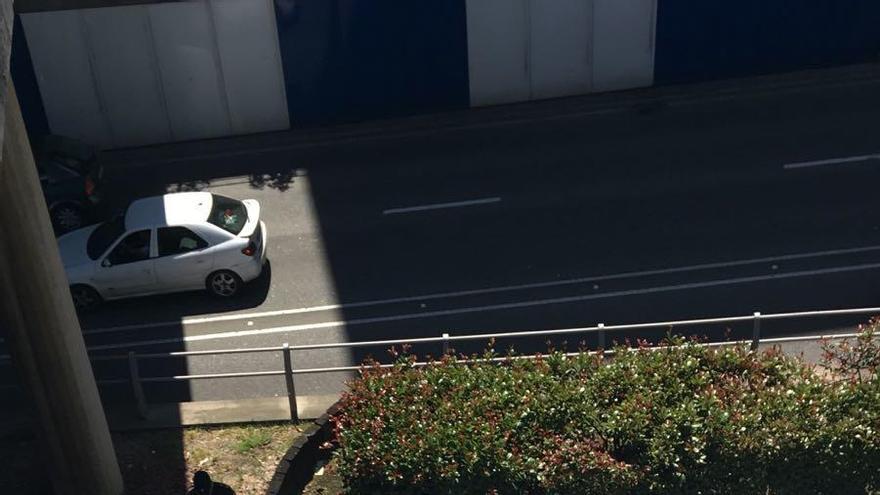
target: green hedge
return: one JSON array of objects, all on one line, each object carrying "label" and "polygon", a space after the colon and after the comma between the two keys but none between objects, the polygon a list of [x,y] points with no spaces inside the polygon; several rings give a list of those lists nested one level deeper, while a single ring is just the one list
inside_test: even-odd
[{"label": "green hedge", "polygon": [[450,356],[423,368],[412,367],[413,356],[400,357],[393,368],[366,367],[343,400],[343,409],[335,418],[338,467],[351,493],[383,493],[480,494],[491,493],[626,494],[630,493],[733,494],[833,494],[870,493],[880,485],[880,385],[875,368],[869,373],[851,374],[852,348],[842,353],[829,349],[828,359],[842,368],[819,374],[810,367],[775,350],[753,353],[742,347],[709,348],[676,339],[676,347],[649,350],[616,348],[613,359],[603,360],[585,353],[570,358],[556,351],[534,360],[505,359],[501,364],[489,362],[491,351],[472,364]]}]

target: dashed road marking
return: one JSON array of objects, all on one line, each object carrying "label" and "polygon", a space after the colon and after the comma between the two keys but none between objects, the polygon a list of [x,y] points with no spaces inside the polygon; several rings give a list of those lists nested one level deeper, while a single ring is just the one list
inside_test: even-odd
[{"label": "dashed road marking", "polygon": [[880,154],[871,154],[867,155],[864,155],[840,158],[836,158],[821,160],[792,163],[783,165],[783,168],[787,170],[813,167],[860,162],[872,160],[880,160]]}]

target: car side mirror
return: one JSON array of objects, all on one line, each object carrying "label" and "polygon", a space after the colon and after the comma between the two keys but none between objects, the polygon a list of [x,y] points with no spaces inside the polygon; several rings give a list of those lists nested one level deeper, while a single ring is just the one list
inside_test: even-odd
[{"label": "car side mirror", "polygon": [[112,266],[112,264],[109,259],[110,258],[106,258],[101,262],[101,266],[106,268]]}]

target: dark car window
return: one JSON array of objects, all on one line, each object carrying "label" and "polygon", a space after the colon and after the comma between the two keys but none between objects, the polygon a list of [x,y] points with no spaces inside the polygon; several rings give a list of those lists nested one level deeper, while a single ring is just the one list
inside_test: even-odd
[{"label": "dark car window", "polygon": [[212,194],[213,199],[211,211],[207,220],[214,225],[223,229],[235,235],[239,234],[248,220],[247,211],[245,205],[240,201],[230,198],[214,194]]},{"label": "dark car window", "polygon": [[208,243],[192,231],[184,227],[167,227],[158,229],[158,242],[159,256],[166,256],[189,252],[207,247]]},{"label": "dark car window", "polygon": [[151,230],[142,230],[130,234],[117,244],[108,256],[111,265],[117,265],[141,261],[149,259],[151,234]]},{"label": "dark car window", "polygon": [[118,216],[98,226],[91,234],[87,242],[87,254],[92,260],[96,260],[125,232],[124,223],[124,217]]}]

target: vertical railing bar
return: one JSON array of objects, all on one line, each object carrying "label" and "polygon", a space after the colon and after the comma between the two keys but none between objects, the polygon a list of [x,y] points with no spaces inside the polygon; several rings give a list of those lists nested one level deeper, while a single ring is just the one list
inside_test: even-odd
[{"label": "vertical railing bar", "polygon": [[288,402],[290,411],[290,416],[292,421],[298,421],[298,408],[293,373],[292,353],[288,342],[283,344],[282,352],[286,390],[288,398]]},{"label": "vertical railing bar", "polygon": [[138,359],[134,351],[129,351],[128,357],[130,380],[139,416],[143,419],[148,419],[148,411],[147,404],[140,377]]}]

